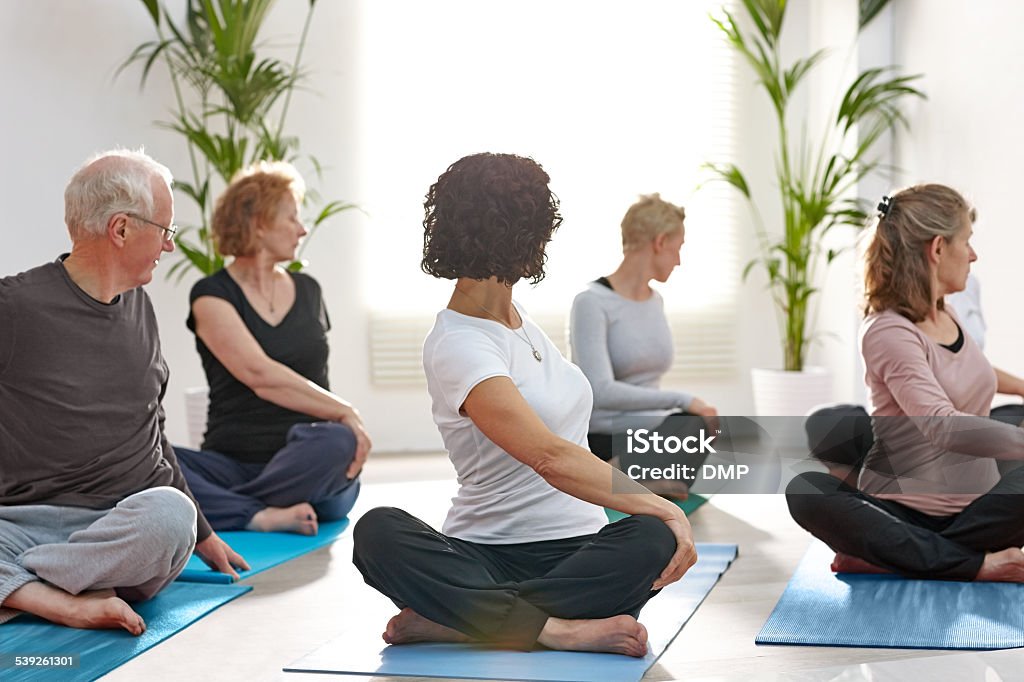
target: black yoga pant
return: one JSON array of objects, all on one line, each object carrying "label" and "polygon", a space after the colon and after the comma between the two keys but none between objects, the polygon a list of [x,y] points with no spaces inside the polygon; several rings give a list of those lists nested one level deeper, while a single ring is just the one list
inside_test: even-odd
[{"label": "black yoga pant", "polygon": [[637,615],[646,602],[657,592],[650,589],[676,550],[675,537],[664,523],[653,516],[632,516],[608,525],[596,534],[557,540],[505,545],[482,544],[447,537],[399,508],[379,507],[364,514],[354,528],[354,562],[367,584],[389,597],[399,608],[409,607],[425,618],[480,640],[504,647],[527,650],[533,647],[548,618],[583,619],[603,618],[623,614]]},{"label": "black yoga pant", "polygon": [[908,577],[970,581],[974,579],[981,567],[986,553],[1024,545],[1024,467],[1006,474],[989,492],[978,498],[958,514],[948,517],[934,517],[891,500],[879,499],[855,489],[829,474],[813,472],[798,475],[788,486],[786,495],[792,517],[804,528],[838,552],[854,556],[891,571]]},{"label": "black yoga pant", "polygon": [[812,456],[824,461],[850,466],[855,470],[859,470],[874,441],[871,418],[863,406],[851,404],[838,404],[819,409],[808,416],[805,425],[808,447]]}]

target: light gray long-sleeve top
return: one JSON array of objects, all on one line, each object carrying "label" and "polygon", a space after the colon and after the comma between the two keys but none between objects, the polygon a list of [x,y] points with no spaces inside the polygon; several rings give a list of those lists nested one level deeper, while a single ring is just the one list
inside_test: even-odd
[{"label": "light gray long-sleeve top", "polygon": [[614,433],[627,428],[652,428],[661,422],[668,413],[689,407],[694,396],[685,392],[659,389],[661,377],[671,368],[673,357],[673,343],[661,295],[655,291],[646,301],[635,301],[625,298],[603,284],[593,282],[573,300],[570,318],[570,345],[572,361],[580,367],[590,382],[594,393],[594,407],[590,422],[590,433]]}]

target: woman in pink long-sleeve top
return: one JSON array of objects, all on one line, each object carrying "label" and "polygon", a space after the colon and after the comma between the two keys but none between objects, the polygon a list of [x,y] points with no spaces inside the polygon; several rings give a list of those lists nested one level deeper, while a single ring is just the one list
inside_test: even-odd
[{"label": "woman in pink long-sleeve top", "polygon": [[838,552],[833,570],[857,572],[886,570],[917,578],[1024,582],[1024,468],[1016,469],[1000,479],[995,459],[1024,459],[1024,429],[988,419],[991,401],[1002,381],[973,340],[965,335],[952,309],[944,305],[944,295],[963,290],[975,253],[969,242],[976,212],[957,191],[932,183],[905,189],[879,203],[879,220],[867,250],[865,276],[866,316],[859,334],[875,438],[859,478],[859,490],[826,473],[806,473],[793,480],[786,493],[793,519]]}]

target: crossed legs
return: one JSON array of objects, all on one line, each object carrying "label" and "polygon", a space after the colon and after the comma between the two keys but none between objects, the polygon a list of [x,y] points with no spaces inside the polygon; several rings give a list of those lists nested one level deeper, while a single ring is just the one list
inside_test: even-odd
[{"label": "crossed legs", "polygon": [[108,511],[43,505],[0,507],[0,606],[0,624],[23,611],[75,628],[123,628],[138,636],[146,625],[127,603],[152,598],[181,572],[193,551],[196,534],[196,512],[193,503],[181,492],[165,486],[134,493]]},{"label": "crossed legs", "polygon": [[646,652],[646,632],[635,617],[652,594],[651,586],[675,551],[675,538],[662,522],[652,517],[631,517],[607,526],[595,535],[559,540],[508,545],[487,545],[446,537],[400,509],[375,508],[363,516],[354,528],[354,563],[370,585],[390,598],[403,611],[390,621],[383,638],[390,643],[417,641],[482,641],[508,648],[529,649],[538,643],[549,648],[604,651],[643,656]]},{"label": "crossed legs", "polygon": [[872,497],[827,474],[814,472],[802,474],[793,480],[787,490],[787,500],[793,519],[840,554],[836,569],[867,571],[863,563],[909,577],[954,580],[990,580],[1024,582],[1024,553],[1019,549],[1024,542],[1024,471],[1023,467],[1009,473],[987,493],[977,499],[954,517],[933,517],[895,502]]},{"label": "crossed legs", "polygon": [[298,424],[289,429],[286,445],[265,465],[245,463],[216,452],[175,448],[184,475],[203,512],[216,531],[229,530],[285,531],[315,536],[320,521],[332,521],[344,517],[354,505],[360,486],[358,478],[350,481],[345,474],[355,455],[355,437],[346,425],[326,422]]}]

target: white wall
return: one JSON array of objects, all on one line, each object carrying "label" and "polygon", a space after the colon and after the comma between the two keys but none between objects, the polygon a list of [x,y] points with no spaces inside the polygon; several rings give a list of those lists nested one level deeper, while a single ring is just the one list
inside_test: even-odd
[{"label": "white wall", "polygon": [[1020,185],[1022,177],[1020,161],[1024,156],[1024,101],[1019,82],[1024,69],[1024,46],[1019,39],[1019,29],[1024,23],[1024,4],[999,0],[899,0],[894,11],[894,58],[911,72],[924,74],[923,87],[929,99],[911,111],[912,135],[904,136],[898,146],[897,162],[904,170],[902,184],[930,181],[946,183],[962,191],[977,206],[979,217],[972,242],[980,258],[972,268],[981,281],[984,311],[988,326],[986,353],[994,365],[1017,374],[1024,373],[1020,350],[1024,329],[1019,300],[1021,255],[1024,250],[1024,231],[1021,227]]},{"label": "white wall", "polygon": [[[116,145],[140,145],[181,175],[187,173],[187,159],[177,136],[151,125],[171,108],[167,79],[159,68],[142,94],[138,91],[136,68],[114,79],[114,70],[136,45],[154,36],[151,23],[139,1],[36,0],[4,3],[0,11],[0,83],[3,87],[0,127],[5,136],[6,162],[0,165],[0,204],[6,213],[0,227],[0,274],[15,273],[51,259],[69,247],[62,220],[62,191],[69,174],[90,153]],[[333,322],[331,380],[335,389],[361,407],[379,450],[429,449],[440,446],[423,389],[381,389],[370,386],[367,364],[367,288],[363,253],[372,231],[394,229],[371,216],[349,211],[318,234],[309,253],[312,274],[323,283]],[[365,87],[358,79],[358,21],[365,5],[357,2],[318,2],[305,60],[316,93],[300,93],[294,100],[289,126],[301,134],[305,151],[312,151],[327,165],[322,194],[364,203],[373,183],[387,182],[387,177],[369,177],[364,169],[366,113],[353,106],[353,96]],[[732,414],[751,413],[748,367],[780,364],[775,317],[755,275],[742,289],[738,370],[732,380],[687,386]],[[172,378],[166,405],[172,441],[185,438],[182,389],[204,381],[192,338],[184,326],[190,280],[176,286],[158,277],[148,288],[156,307]],[[765,196],[772,194],[770,146],[775,131],[766,99],[752,87],[753,75],[741,76],[740,162]],[[809,0],[791,2],[787,40],[792,51],[835,39],[830,16]],[[824,322],[840,336],[812,354],[845,376],[856,374],[850,367],[852,332],[848,314]],[[651,93],[613,92],[613,96],[638,99],[637,120],[624,119],[603,131],[612,147],[628,149],[631,133],[643,124],[642,107],[658,105]],[[305,2],[288,1],[277,4],[270,23],[276,42],[297,41]],[[826,310],[850,309],[848,289],[853,264],[831,269]],[[586,62],[552,44],[549,59],[558,60],[561,78],[588,78]],[[969,123],[968,108],[998,93],[965,97],[953,87],[948,103],[940,99],[943,89],[929,87],[933,108],[951,103]],[[1013,188],[1002,180],[996,185],[967,187],[978,199],[983,217],[994,222],[1000,189]],[[986,304],[993,327],[1013,323],[1010,314],[1000,314],[992,298],[1000,279],[985,269]],[[665,87],[672,87],[676,66],[625,62],[622,71],[665,68]],[[966,154],[998,153],[1006,147],[989,143],[983,147],[957,146]],[[417,152],[414,147],[389,150],[396,165]],[[839,379],[836,399],[850,399],[851,378]],[[846,25],[856,3],[848,0],[835,19]],[[915,27],[912,40],[927,54],[927,33]],[[584,160],[605,143],[597,139],[577,153]],[[753,254],[752,234],[738,256],[743,263]],[[907,11],[925,13],[928,2],[905,2]],[[951,64],[962,81],[969,86],[971,70]],[[927,133],[938,124],[915,120],[916,131]],[[949,40],[932,50],[945,62]],[[648,176],[644,187],[627,188],[629,194],[654,189]],[[179,218],[189,218],[187,202],[178,200]],[[951,161],[945,148],[933,151],[935,158]],[[430,54],[403,54],[407,60],[430,59]],[[700,93],[693,93],[692,106],[702,106]],[[994,127],[977,126],[979,136]],[[616,224],[619,215],[600,218]],[[978,241],[985,264],[985,241]],[[936,71],[930,63],[920,69]]]}]

